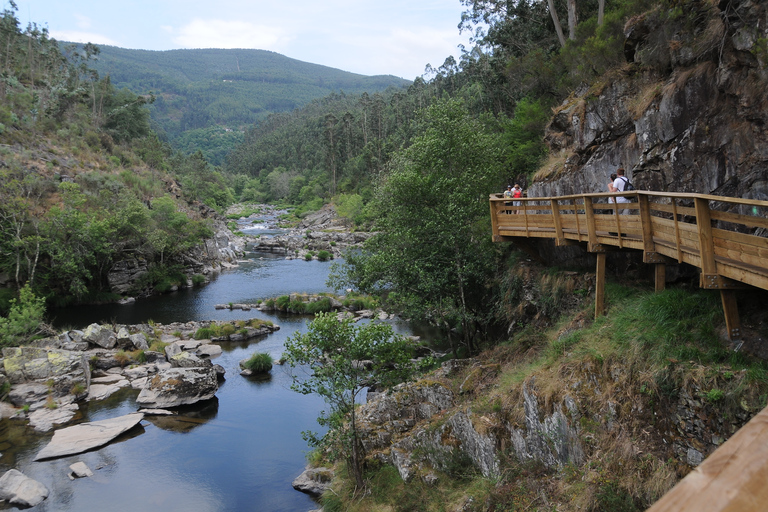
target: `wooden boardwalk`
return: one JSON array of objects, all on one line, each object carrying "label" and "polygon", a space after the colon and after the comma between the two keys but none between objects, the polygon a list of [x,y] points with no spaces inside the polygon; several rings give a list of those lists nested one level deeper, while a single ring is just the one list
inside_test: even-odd
[{"label": "wooden boardwalk", "polygon": [[[643,252],[643,261],[656,266],[656,290],[664,289],[665,264],[675,262],[689,264],[700,268],[700,287],[720,291],[729,336],[733,341],[742,338],[733,290],[750,286],[768,290],[768,202],[709,195],[634,191],[625,193],[588,194],[541,198],[520,198],[512,206],[499,194],[491,194],[490,203],[494,241],[509,241],[520,238],[552,238],[557,245],[586,244],[587,250],[597,255],[597,285],[595,311],[597,316],[604,311],[604,287],[605,253],[617,250],[638,250]],[[620,214],[607,199],[618,196],[631,197],[632,203],[619,203],[620,208],[629,210],[629,214]]]},{"label": "wooden boardwalk", "polygon": [[[665,265],[671,262],[686,263],[700,268],[700,287],[720,291],[729,338],[737,341],[741,335],[734,291],[749,285],[768,290],[768,202],[697,194],[674,194],[638,191],[626,193],[591,194],[545,198],[525,198],[511,206],[498,194],[492,195],[490,201],[494,241],[509,241],[521,238],[552,238],[557,245],[586,244],[587,250],[597,255],[595,315],[602,314],[604,309],[605,253],[612,250],[643,250],[643,261],[656,266],[656,290],[664,289]],[[768,511],[768,407],[750,421],[650,508],[648,512],[749,512]],[[606,198],[619,195],[632,196],[633,202],[619,206],[630,210],[629,214],[619,214]]]}]

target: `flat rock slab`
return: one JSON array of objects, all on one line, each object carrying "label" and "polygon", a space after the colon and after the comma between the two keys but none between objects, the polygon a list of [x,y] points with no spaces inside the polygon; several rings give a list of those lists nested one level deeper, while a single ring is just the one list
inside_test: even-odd
[{"label": "flat rock slab", "polygon": [[45,432],[53,429],[54,425],[66,423],[73,418],[79,409],[78,403],[70,403],[68,404],[63,404],[54,409],[50,409],[46,407],[38,409],[29,413],[29,423],[36,431]]},{"label": "flat rock slab", "polygon": [[120,435],[136,426],[144,417],[140,412],[106,420],[85,423],[57,430],[49,443],[35,457],[33,461],[37,461],[81,453],[107,444]]},{"label": "flat rock slab", "polygon": [[87,401],[96,400],[103,400],[115,393],[124,387],[130,386],[129,380],[123,379],[114,384],[92,384],[89,389],[89,392],[86,398]]}]

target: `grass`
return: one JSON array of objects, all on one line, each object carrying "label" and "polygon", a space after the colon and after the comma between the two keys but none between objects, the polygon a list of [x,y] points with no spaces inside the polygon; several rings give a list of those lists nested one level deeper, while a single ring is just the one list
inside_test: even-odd
[{"label": "grass", "polygon": [[273,359],[271,355],[267,353],[255,353],[243,363],[244,368],[250,370],[254,373],[265,373],[271,371],[273,364]]}]

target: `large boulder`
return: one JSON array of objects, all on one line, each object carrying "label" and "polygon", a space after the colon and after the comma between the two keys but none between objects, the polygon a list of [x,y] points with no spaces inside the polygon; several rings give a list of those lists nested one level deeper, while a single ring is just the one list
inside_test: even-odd
[{"label": "large boulder", "polygon": [[39,504],[48,497],[49,491],[43,484],[26,476],[22,473],[15,469],[11,469],[0,477],[0,499],[14,505],[25,507],[33,507]]},{"label": "large boulder", "polygon": [[113,349],[117,343],[117,335],[110,329],[104,326],[95,323],[88,326],[84,331],[83,340],[106,349]]},{"label": "large boulder", "polygon": [[32,347],[5,347],[3,351],[3,365],[7,376],[12,385],[31,383],[43,383],[47,388],[47,392],[54,397],[66,396],[71,394],[80,397],[86,394],[90,384],[91,372],[89,362],[84,353],[64,350]]},{"label": "large boulder", "polygon": [[334,475],[332,470],[328,468],[321,467],[317,468],[308,468],[292,482],[293,489],[315,496],[320,496],[330,487]]},{"label": "large boulder", "polygon": [[211,361],[207,359],[203,359],[197,356],[195,353],[185,351],[179,353],[168,359],[172,367],[188,368],[199,367],[211,367],[212,365]]},{"label": "large boulder", "polygon": [[166,408],[192,404],[196,402],[213,398],[218,389],[217,373],[213,368],[195,367],[191,368],[169,368],[148,379],[146,385],[139,394],[137,401],[139,405],[149,408]]}]

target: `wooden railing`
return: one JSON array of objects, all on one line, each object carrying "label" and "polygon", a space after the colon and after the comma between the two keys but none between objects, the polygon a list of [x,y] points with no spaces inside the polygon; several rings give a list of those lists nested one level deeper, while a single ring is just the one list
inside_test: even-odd
[{"label": "wooden railing", "polygon": [[[588,251],[598,254],[598,281],[604,272],[604,253],[613,250],[631,249],[643,251],[643,262],[657,264],[656,289],[663,288],[664,265],[671,262],[686,263],[701,268],[700,287],[721,291],[730,339],[739,339],[740,331],[734,296],[726,291],[749,285],[768,290],[768,202],[711,195],[635,191],[626,193],[606,193],[515,199],[513,204],[499,194],[491,194],[490,203],[494,241],[506,241],[521,237],[554,239],[557,246],[584,242]],[[596,314],[603,312],[602,286],[599,281],[596,301]],[[631,197],[631,203],[608,203],[610,197]],[[617,207],[630,213],[620,214]]]}]

